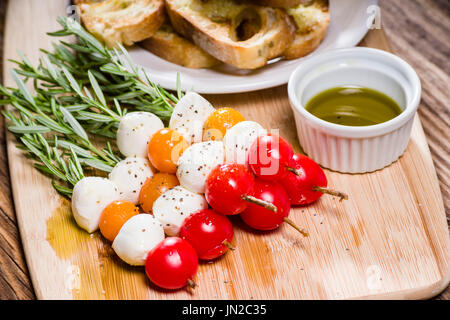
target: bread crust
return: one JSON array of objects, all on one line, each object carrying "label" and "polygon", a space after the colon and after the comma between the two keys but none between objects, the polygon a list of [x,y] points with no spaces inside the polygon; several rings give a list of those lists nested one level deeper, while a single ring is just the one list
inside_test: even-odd
[{"label": "bread crust", "polygon": [[116,5],[121,1],[113,0],[107,0],[97,3],[85,3],[79,5],[82,21],[87,30],[103,42],[110,48],[115,47],[117,42],[129,46],[136,42],[141,41],[150,37],[156,32],[163,23],[165,19],[164,4],[164,0],[132,0],[130,5],[135,5],[137,14],[127,14],[126,11],[122,11],[123,15],[117,14],[122,10],[127,10],[127,7],[122,9]]},{"label": "bread crust", "polygon": [[188,40],[177,34],[173,28],[169,25],[165,24],[150,38],[149,38],[140,43],[145,49],[166,60],[179,65],[189,68],[210,68],[220,63],[221,62]]},{"label": "bread crust", "polygon": [[315,50],[320,44],[325,37],[330,23],[330,17],[328,5],[328,1],[322,0],[317,0],[314,4],[321,12],[320,19],[316,25],[309,31],[304,33],[300,33],[296,32],[295,37],[291,45],[285,50],[284,55],[284,59],[296,59],[307,55]]},{"label": "bread crust", "polygon": [[199,13],[191,10],[181,10],[177,5],[177,0],[166,0],[166,8],[171,22],[176,31],[192,41],[201,48],[219,60],[241,69],[255,69],[266,65],[268,60],[280,56],[286,49],[293,40],[294,26],[284,11],[279,9],[249,5],[245,5],[245,10],[250,10],[257,13],[260,19],[261,28],[256,34],[246,40],[240,41],[232,38],[235,31],[232,23],[225,23],[215,22]]}]

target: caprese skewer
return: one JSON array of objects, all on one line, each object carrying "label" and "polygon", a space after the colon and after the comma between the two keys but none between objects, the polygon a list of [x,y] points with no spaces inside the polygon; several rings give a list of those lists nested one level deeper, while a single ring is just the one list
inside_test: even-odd
[{"label": "caprese skewer", "polygon": [[[240,215],[244,223],[257,230],[274,230],[285,222],[307,237],[307,232],[298,227],[288,218],[291,205],[302,205],[312,203],[328,190],[326,178],[321,168],[307,157],[295,154],[288,142],[276,135],[270,134],[258,123],[246,120],[239,112],[230,108],[214,109],[208,101],[194,92],[188,92],[175,106],[169,124],[169,128],[165,128],[159,118],[145,112],[135,112],[127,114],[121,120],[117,134],[117,145],[125,158],[112,169],[108,179],[96,177],[83,178],[74,188],[72,203],[74,217],[78,224],[90,233],[99,229],[103,236],[112,243],[112,248],[121,259],[131,265],[145,265],[147,275],[153,283],[166,289],[177,289],[188,285],[193,286],[199,260],[214,260],[233,248],[233,228],[226,215]],[[173,264],[167,256],[178,254],[178,264]],[[334,193],[342,198],[344,194]]]}]

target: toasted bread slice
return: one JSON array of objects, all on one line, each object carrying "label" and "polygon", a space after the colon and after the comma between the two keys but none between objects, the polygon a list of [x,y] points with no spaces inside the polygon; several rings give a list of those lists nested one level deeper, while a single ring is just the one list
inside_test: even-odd
[{"label": "toasted bread slice", "polygon": [[241,69],[254,69],[264,66],[269,60],[282,54],[293,40],[294,27],[289,18],[283,10],[233,2],[232,0],[166,0],[166,9],[175,30],[190,40],[217,59]]},{"label": "toasted bread slice", "polygon": [[163,0],[107,0],[97,3],[83,3],[79,5],[81,17],[83,23],[89,32],[105,43],[109,47],[115,47],[117,42],[126,45],[131,45],[136,42],[141,41],[151,36],[157,31],[164,21],[165,17]]},{"label": "toasted bread slice", "polygon": [[328,29],[330,22],[330,17],[328,5],[328,0],[315,0],[307,5],[299,5],[299,6],[286,9],[287,13],[292,17],[295,22],[296,28],[296,32],[294,40],[284,53],[284,57],[287,59],[295,59],[307,55],[316,49],[320,44],[324,38]]},{"label": "toasted bread slice", "polygon": [[188,40],[176,33],[172,26],[168,24],[164,24],[151,38],[149,38],[140,43],[144,48],[158,56],[173,63],[189,68],[207,68],[212,67],[220,63],[220,61],[216,59]]}]

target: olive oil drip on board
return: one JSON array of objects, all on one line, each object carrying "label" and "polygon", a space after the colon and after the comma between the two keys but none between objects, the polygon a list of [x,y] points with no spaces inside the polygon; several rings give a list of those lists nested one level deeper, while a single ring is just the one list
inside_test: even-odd
[{"label": "olive oil drip on board", "polygon": [[316,95],[307,102],[305,109],[312,114],[321,119],[331,123],[348,126],[369,126],[379,124],[390,120],[401,114],[402,110],[394,100],[381,92],[368,88],[352,86],[342,86],[326,90]]},{"label": "olive oil drip on board", "polygon": [[73,297],[77,299],[148,299],[148,283],[143,268],[129,266],[122,262],[115,254],[109,242],[102,238],[98,232],[90,234],[78,227],[72,215],[70,201],[61,197],[61,203],[52,213],[51,217],[47,221],[47,240],[59,258],[69,261],[73,267],[67,270],[67,280],[74,279],[71,284]]},{"label": "olive oil drip on board", "polygon": [[55,251],[58,257],[70,261],[72,268],[67,270],[66,280],[71,283],[60,284],[66,286],[66,289],[71,289],[74,299],[100,299],[104,298],[103,290],[101,281],[98,281],[99,277],[90,276],[100,272],[97,264],[93,250],[96,246],[95,242],[99,239],[96,234],[91,235],[79,228],[73,218],[71,211],[70,201],[62,198],[59,207],[52,212],[52,216],[47,221],[47,240]]}]

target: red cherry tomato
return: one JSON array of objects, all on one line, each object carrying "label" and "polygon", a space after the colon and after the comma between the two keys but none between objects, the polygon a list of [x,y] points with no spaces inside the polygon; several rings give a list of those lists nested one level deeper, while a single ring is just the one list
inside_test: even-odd
[{"label": "red cherry tomato", "polygon": [[221,164],[214,168],[207,177],[205,189],[205,196],[208,202],[213,209],[218,212],[227,215],[233,215],[238,214],[245,210],[248,204],[249,203],[242,198],[253,193],[254,180],[253,176],[243,164]]},{"label": "red cherry tomato", "polygon": [[147,257],[145,268],[147,276],[153,283],[162,288],[167,289],[178,289],[190,284],[198,269],[198,258],[195,249],[186,241],[180,238],[174,237],[168,237],[151,250]]},{"label": "red cherry tomato", "polygon": [[310,158],[300,154],[294,154],[291,166],[297,171],[298,175],[290,172],[283,178],[281,182],[288,194],[292,205],[306,205],[314,202],[320,198],[323,194],[321,191],[314,191],[314,187],[321,187],[326,188],[328,183],[324,172],[320,166]]},{"label": "red cherry tomato", "polygon": [[228,218],[211,210],[206,209],[191,215],[183,221],[180,231],[180,237],[188,242],[193,246],[201,260],[212,260],[226,253],[229,247],[233,238],[233,228]]},{"label": "red cherry tomato", "polygon": [[277,135],[269,134],[265,134],[257,138],[250,148],[249,152],[248,161],[250,167],[254,174],[261,178],[261,179],[274,181],[282,178],[287,175],[290,164],[293,154],[293,149],[287,141]]},{"label": "red cherry tomato", "polygon": [[253,196],[257,198],[273,204],[276,208],[276,212],[274,212],[261,206],[251,203],[244,212],[241,213],[242,220],[249,226],[258,230],[272,230],[278,228],[284,221],[288,217],[290,209],[290,203],[288,195],[284,189],[279,183],[271,181],[266,181],[259,179],[255,179],[255,183]]}]

